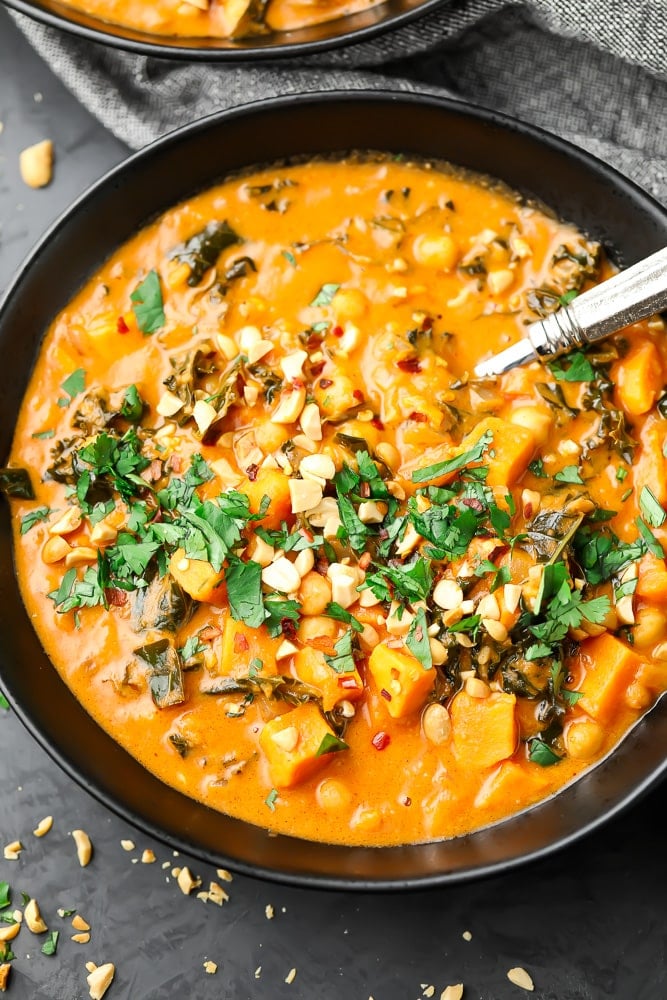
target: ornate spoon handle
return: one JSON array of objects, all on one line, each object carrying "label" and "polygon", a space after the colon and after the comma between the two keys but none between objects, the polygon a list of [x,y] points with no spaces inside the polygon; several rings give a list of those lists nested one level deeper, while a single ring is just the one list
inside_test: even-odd
[{"label": "ornate spoon handle", "polygon": [[528,326],[527,337],[475,367],[475,374],[479,377],[497,375],[526,362],[537,359],[549,360],[577,348],[597,341],[629,325],[667,308],[667,246],[657,252],[577,297],[572,302],[545,318]]}]

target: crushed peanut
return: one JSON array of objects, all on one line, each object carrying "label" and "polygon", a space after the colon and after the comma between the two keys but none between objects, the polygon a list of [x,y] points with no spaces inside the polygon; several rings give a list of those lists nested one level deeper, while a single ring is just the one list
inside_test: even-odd
[{"label": "crushed peanut", "polygon": [[33,835],[40,838],[47,834],[52,829],[53,823],[53,816],[47,816],[39,822],[37,826],[33,831]]},{"label": "crushed peanut", "polygon": [[79,863],[81,867],[86,867],[90,862],[92,855],[92,845],[89,836],[82,830],[78,829],[71,832],[75,842]]},{"label": "crushed peanut", "polygon": [[528,972],[523,967],[513,967],[507,973],[507,977],[510,982],[519,987],[529,992],[534,991],[534,984],[532,979]]}]

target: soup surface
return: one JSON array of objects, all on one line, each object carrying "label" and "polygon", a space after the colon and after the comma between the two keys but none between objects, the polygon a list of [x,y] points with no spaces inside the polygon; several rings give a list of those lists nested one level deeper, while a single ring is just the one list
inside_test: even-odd
[{"label": "soup surface", "polygon": [[150,3],[142,0],[66,0],[68,5],[107,22],[150,34],[196,38],[247,38],[272,32],[291,31],[354,14],[374,6],[382,0],[156,0]]},{"label": "soup surface", "polygon": [[525,324],[557,308],[610,271],[596,244],[505,190],[438,166],[371,157],[269,169],[230,181],[172,209],[118,250],[56,319],[48,331],[25,398],[3,486],[12,497],[18,577],[28,612],[53,663],[91,716],[160,779],[219,810],[279,832],[339,843],[384,845],[451,837],[497,821],[553,793],[610,750],[667,685],[666,467],[663,326],[658,318],[546,368],[535,362],[491,381],[472,378],[474,363],[522,336]]}]

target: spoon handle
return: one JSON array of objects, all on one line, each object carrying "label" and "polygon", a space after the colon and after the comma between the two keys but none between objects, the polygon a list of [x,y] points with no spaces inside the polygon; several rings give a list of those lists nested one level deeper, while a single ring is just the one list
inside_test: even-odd
[{"label": "spoon handle", "polygon": [[530,325],[527,331],[535,352],[544,359],[550,359],[578,347],[595,342],[621,329],[667,308],[667,246],[657,252],[575,298],[568,305],[540,321]]},{"label": "spoon handle", "polygon": [[476,366],[475,373],[478,377],[498,375],[528,361],[534,361],[536,357],[546,361],[601,339],[627,326],[667,309],[667,246],[639,262],[573,299],[570,303],[543,319],[527,326],[527,336],[510,347]]}]

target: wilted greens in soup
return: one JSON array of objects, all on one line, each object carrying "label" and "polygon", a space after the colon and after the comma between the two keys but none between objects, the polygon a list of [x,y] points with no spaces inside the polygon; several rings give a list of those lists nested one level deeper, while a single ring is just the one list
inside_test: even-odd
[{"label": "wilted greens in soup", "polygon": [[162,780],[213,807],[271,829],[317,840],[378,845],[450,837],[502,819],[556,791],[606,753],[667,685],[667,615],[664,330],[658,319],[632,327],[603,345],[545,367],[535,363],[486,382],[471,377],[475,362],[522,336],[526,323],[551,312],[611,271],[598,247],[577,231],[487,183],[426,164],[373,158],[269,169],[233,180],[176,207],[120,248],[57,318],[47,335],[23,405],[3,488],[12,498],[18,577],[27,609],[51,660],[84,706],[115,739]]}]

